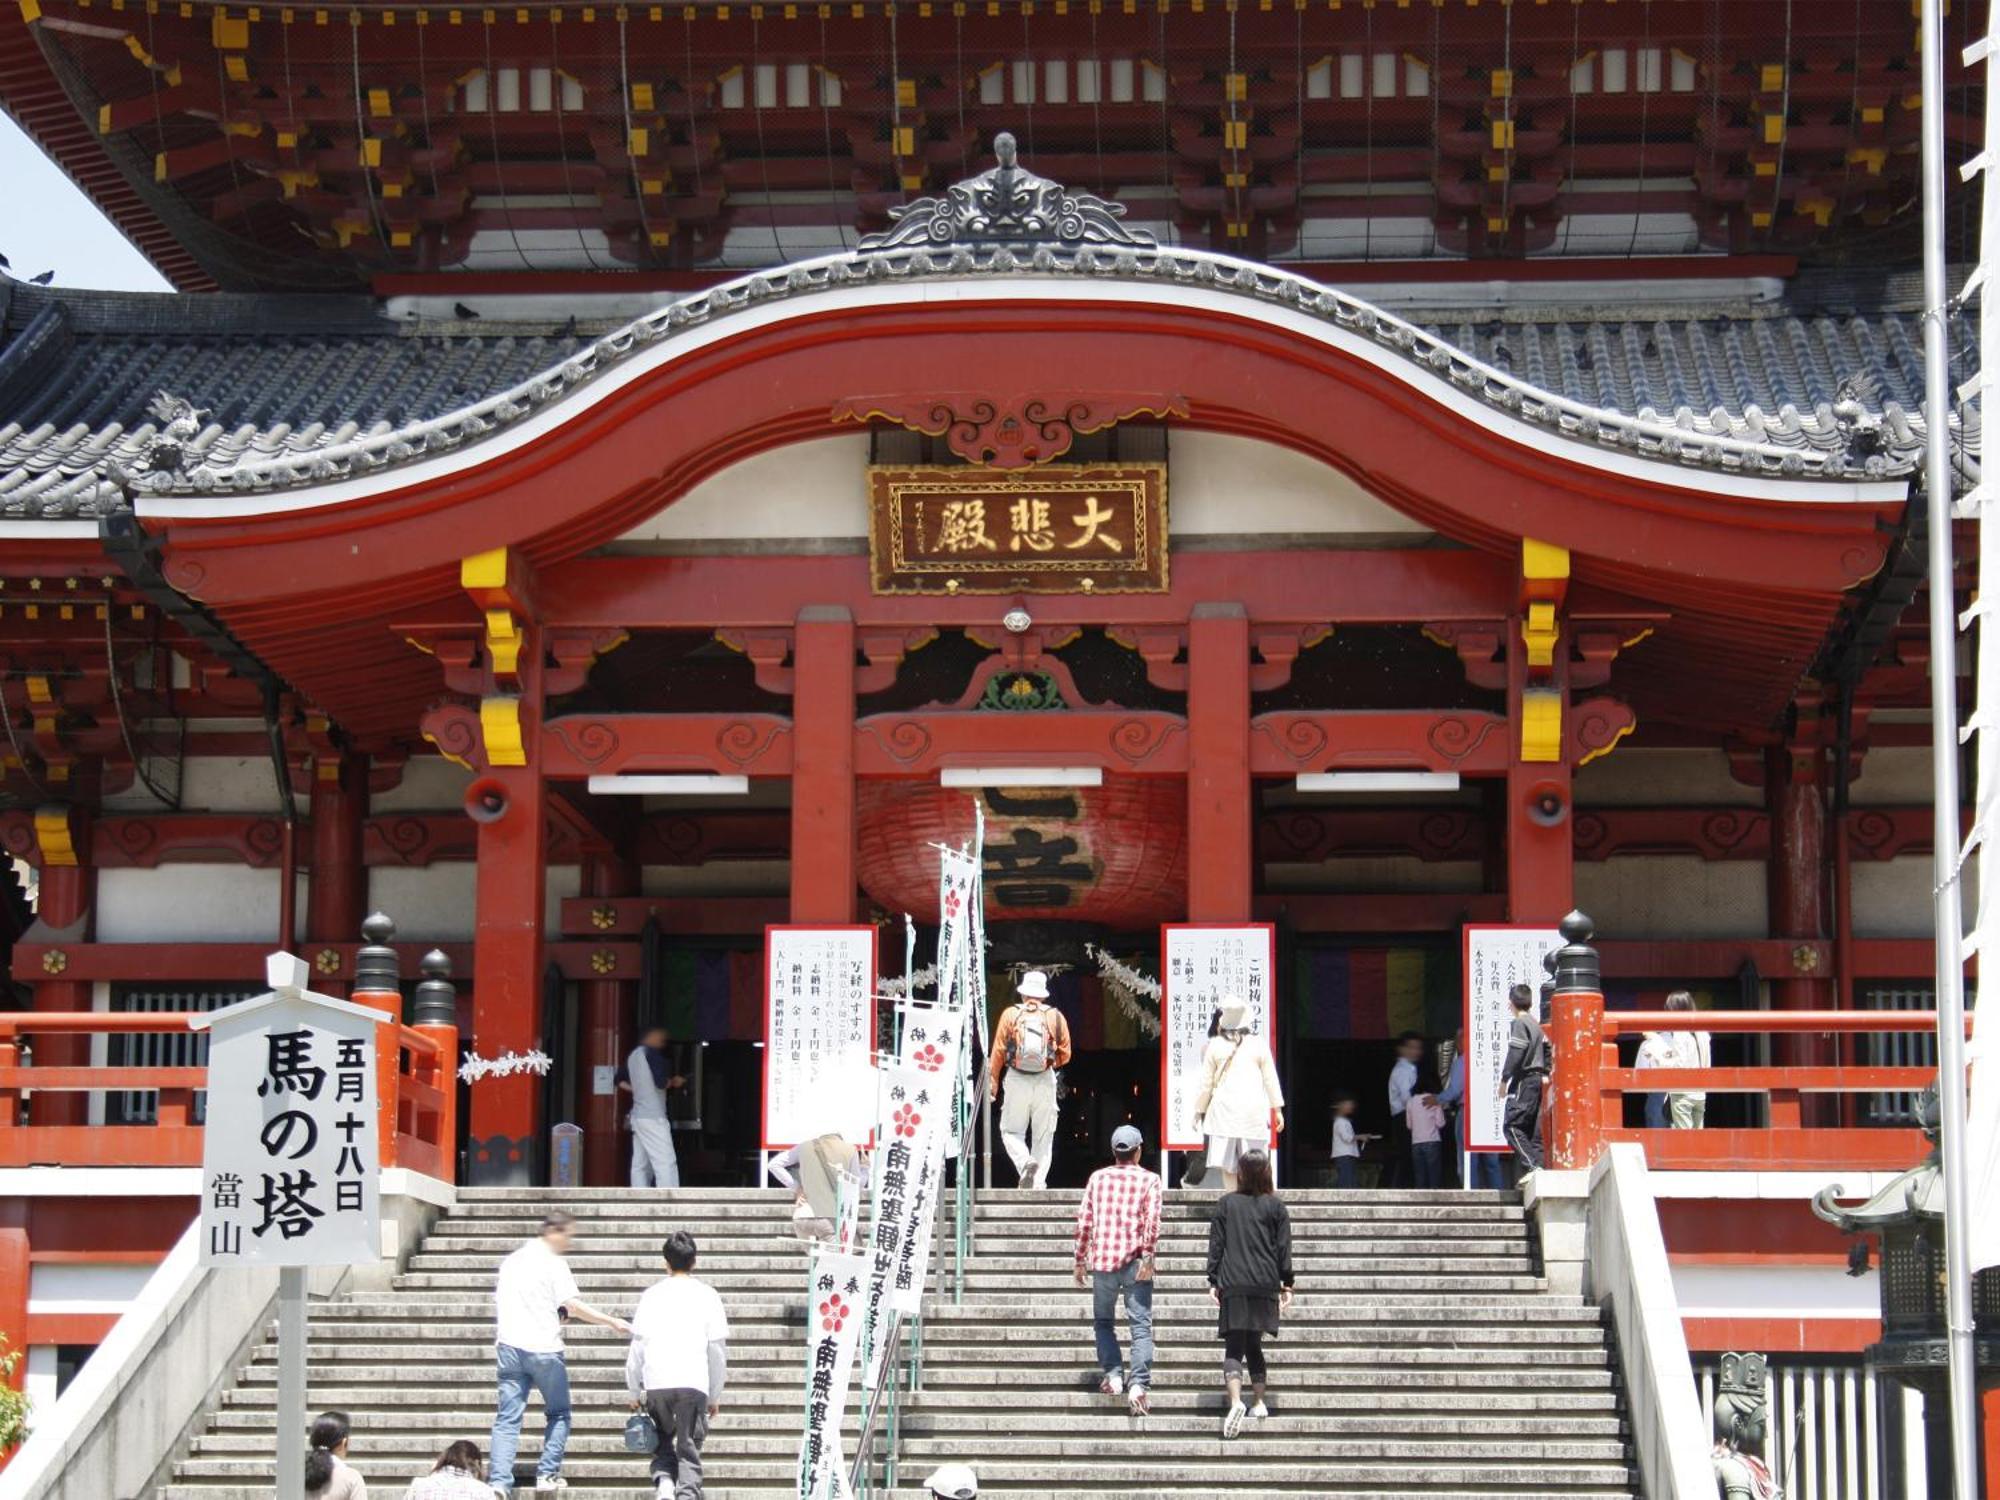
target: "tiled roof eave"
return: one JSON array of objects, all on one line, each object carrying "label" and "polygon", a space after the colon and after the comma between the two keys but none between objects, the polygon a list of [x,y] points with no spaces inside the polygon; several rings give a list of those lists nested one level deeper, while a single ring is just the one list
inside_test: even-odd
[{"label": "tiled roof eave", "polygon": [[[1684,409],[1671,418],[1593,405],[1531,383],[1411,322],[1341,291],[1282,270],[1199,250],[1081,246],[907,248],[843,253],[750,274],[677,300],[594,341],[524,381],[437,417],[353,434],[344,440],[272,452],[255,440],[237,449],[246,455],[218,465],[200,462],[201,442],[185,471],[136,475],[133,487],[156,495],[281,491],[379,472],[424,457],[466,448],[583,388],[638,351],[758,306],[867,284],[1044,276],[1101,285],[1164,284],[1208,289],[1282,306],[1350,333],[1525,426],[1576,443],[1685,468],[1784,478],[1878,480],[1902,476],[1915,468],[1922,439],[1919,418],[1883,421],[1877,450],[1857,457],[1827,406],[1806,415],[1791,408],[1753,425],[1719,410],[1704,418]],[[1732,430],[1715,430],[1718,415]]]}]

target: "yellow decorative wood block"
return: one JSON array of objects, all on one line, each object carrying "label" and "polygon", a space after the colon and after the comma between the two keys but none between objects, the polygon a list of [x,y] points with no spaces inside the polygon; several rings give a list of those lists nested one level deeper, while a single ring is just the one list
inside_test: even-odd
[{"label": "yellow decorative wood block", "polygon": [[1562,705],[1560,692],[1552,689],[1530,689],[1523,692],[1521,703],[1520,758],[1523,762],[1540,763],[1560,762],[1562,755]]},{"label": "yellow decorative wood block", "polygon": [[494,766],[525,766],[527,762],[519,698],[511,695],[492,695],[481,700],[480,711],[482,732],[488,763]]}]

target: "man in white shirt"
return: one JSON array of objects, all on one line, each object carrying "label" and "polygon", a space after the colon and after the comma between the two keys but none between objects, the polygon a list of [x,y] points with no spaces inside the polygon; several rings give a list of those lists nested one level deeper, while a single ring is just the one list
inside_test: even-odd
[{"label": "man in white shirt", "polygon": [[644,1292],[633,1319],[632,1340],[626,1363],[626,1381],[633,1409],[647,1411],[659,1432],[651,1466],[657,1500],[699,1500],[703,1493],[702,1448],[710,1419],[717,1415],[726,1380],[728,1325],[721,1299],[713,1288],[691,1275],[699,1254],[694,1238],[683,1230],[669,1237],[661,1250],[670,1274]]},{"label": "man in white shirt", "polygon": [[685,1078],[672,1073],[668,1055],[669,1034],[666,1027],[657,1025],[648,1028],[623,1065],[617,1086],[632,1096],[629,1121],[634,1139],[629,1181],[632,1188],[679,1188],[680,1175],[668,1108],[668,1094],[685,1086]]},{"label": "man in white shirt", "polygon": [[509,1495],[514,1483],[514,1461],[530,1389],[540,1391],[545,1407],[545,1433],[537,1468],[536,1493],[565,1490],[561,1469],[571,1425],[571,1400],[564,1354],[563,1317],[631,1334],[630,1324],[589,1307],[582,1299],[566,1257],[573,1244],[575,1219],[567,1213],[552,1211],[544,1216],[538,1237],[525,1243],[501,1262],[495,1287],[498,1408],[490,1440],[489,1483],[500,1496]]},{"label": "man in white shirt", "polygon": [[1396,1060],[1388,1080],[1389,1138],[1382,1187],[1408,1186],[1413,1177],[1412,1146],[1407,1120],[1407,1110],[1411,1096],[1415,1093],[1418,1079],[1418,1062],[1422,1055],[1424,1044],[1419,1033],[1405,1031],[1396,1040]]}]

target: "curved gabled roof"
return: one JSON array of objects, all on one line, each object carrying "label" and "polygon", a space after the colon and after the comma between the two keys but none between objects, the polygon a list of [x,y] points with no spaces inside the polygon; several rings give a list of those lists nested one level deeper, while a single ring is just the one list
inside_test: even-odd
[{"label": "curved gabled roof", "polygon": [[[196,299],[13,290],[12,336],[0,350],[0,517],[87,518],[119,505],[123,486],[162,497],[283,492],[388,471],[445,453],[476,462],[483,445],[531,414],[580,399],[629,360],[751,314],[806,313],[866,287],[902,286],[1006,297],[1040,284],[1065,297],[1154,299],[1177,288],[1241,299],[1247,309],[1279,310],[1356,341],[1415,390],[1477,402],[1530,445],[1558,438],[1577,462],[1608,454],[1719,474],[1826,480],[1894,478],[1915,468],[1922,446],[1920,322],[1911,314],[1789,316],[1781,309],[1551,316],[1527,320],[1408,321],[1353,295],[1278,269],[1197,250],[1059,243],[897,247],[852,251],[753,274],[688,295],[595,338],[552,327],[393,322],[366,298],[226,296]],[[206,413],[178,469],[146,471],[160,428],[147,406],[163,389]]]}]

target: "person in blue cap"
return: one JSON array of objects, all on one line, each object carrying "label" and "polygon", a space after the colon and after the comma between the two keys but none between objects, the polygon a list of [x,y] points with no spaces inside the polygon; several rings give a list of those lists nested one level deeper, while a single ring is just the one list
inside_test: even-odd
[{"label": "person in blue cap", "polygon": [[[1124,1394],[1132,1417],[1143,1418],[1150,1413],[1148,1390],[1155,1350],[1152,1333],[1153,1275],[1160,1231],[1163,1184],[1159,1176],[1140,1164],[1144,1136],[1130,1123],[1119,1125],[1111,1135],[1112,1164],[1093,1173],[1085,1188],[1077,1215],[1074,1276],[1078,1286],[1092,1285],[1094,1326],[1103,1393],[1115,1397]],[[1117,1333],[1116,1312],[1122,1298],[1131,1332],[1131,1358],[1128,1378]]]}]

